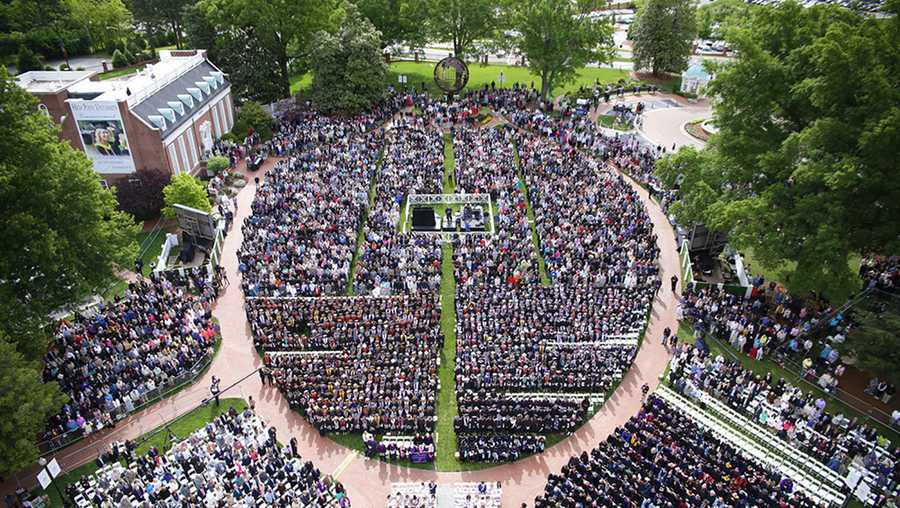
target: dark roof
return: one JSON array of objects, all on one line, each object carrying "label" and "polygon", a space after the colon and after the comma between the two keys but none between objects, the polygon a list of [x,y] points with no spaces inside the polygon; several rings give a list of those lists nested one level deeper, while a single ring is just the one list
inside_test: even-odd
[{"label": "dark roof", "polygon": [[[150,125],[157,127],[148,117],[153,116],[161,116],[159,108],[169,108],[168,102],[180,102],[178,94],[189,94],[187,88],[198,88],[195,83],[204,81],[203,77],[219,71],[208,61],[204,61],[172,81],[132,108],[132,113],[140,117]],[[166,128],[161,131],[163,135],[176,129],[207,103],[213,97],[231,84],[226,78],[224,83],[207,95],[204,92],[203,99],[199,104],[195,97],[193,107],[189,108],[184,104],[185,114],[180,116],[176,111],[175,122],[166,121]]]}]

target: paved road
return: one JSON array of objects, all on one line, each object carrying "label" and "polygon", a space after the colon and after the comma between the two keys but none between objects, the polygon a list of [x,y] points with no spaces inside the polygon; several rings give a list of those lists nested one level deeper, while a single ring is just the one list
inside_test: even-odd
[{"label": "paved road", "polygon": [[691,146],[702,148],[706,143],[690,135],[684,130],[684,126],[687,122],[699,119],[707,119],[712,117],[712,111],[708,103],[700,104],[699,103],[677,108],[657,109],[646,112],[641,133],[650,141],[655,144],[665,146],[669,150],[676,149],[682,146]]}]

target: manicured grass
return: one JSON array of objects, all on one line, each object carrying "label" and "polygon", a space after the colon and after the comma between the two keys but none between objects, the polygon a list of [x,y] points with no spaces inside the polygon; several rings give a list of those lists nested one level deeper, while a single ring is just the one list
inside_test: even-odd
[{"label": "manicured grass", "polygon": [[98,74],[97,77],[98,80],[104,80],[116,78],[125,76],[137,73],[140,70],[145,66],[141,65],[138,65],[136,66],[128,67],[119,69],[115,69],[105,72]]},{"label": "manicured grass", "polygon": [[[182,440],[222,414],[227,412],[231,407],[240,412],[248,407],[246,402],[239,398],[222,398],[218,408],[214,403],[194,409],[168,424],[169,429],[177,436],[177,440]],[[138,456],[146,454],[153,445],[163,452],[167,437],[166,426],[161,426],[134,441],[139,444],[135,452]],[[93,460],[62,475],[54,481],[58,486],[60,491],[65,492],[66,486],[79,480],[82,476],[94,473],[98,468]],[[36,493],[41,494],[45,493],[49,495],[51,507],[62,507],[63,503],[53,486],[46,493],[37,488]]]},{"label": "manicured grass", "polygon": [[[874,426],[879,432],[893,443],[900,443],[900,433],[863,413],[839,399],[821,390],[818,386],[803,380],[800,376],[770,360],[765,358],[761,361],[757,361],[733,349],[729,344],[721,342],[708,336],[706,342],[713,356],[720,355],[729,360],[737,359],[744,368],[763,377],[771,372],[775,383],[780,378],[799,388],[804,392],[826,401],[826,411],[832,414],[843,413],[847,418],[859,417],[863,422]],[[688,322],[682,321],[678,331],[679,342],[695,343],[693,328]]]},{"label": "manicured grass", "polygon": [[601,115],[597,117],[597,121],[600,125],[604,127],[621,131],[627,131],[632,130],[632,126],[630,124],[618,122],[618,118],[614,115]]},{"label": "manicured grass", "polygon": [[143,263],[142,275],[148,276],[152,269],[150,265],[156,261],[162,251],[162,247],[165,241],[167,232],[161,229],[154,232],[150,231],[144,232],[139,232],[136,237],[139,247],[140,258]]},{"label": "manicured grass", "polygon": [[[772,267],[767,266],[758,261],[753,250],[749,248],[741,250],[741,253],[744,258],[745,264],[752,275],[765,277],[766,281],[776,281],[782,284],[791,292],[791,274],[796,268],[796,262],[786,262],[778,266]],[[835,305],[842,305],[854,293],[859,291],[862,287],[862,282],[860,281],[858,286],[849,291],[836,294],[827,294],[828,299]],[[848,260],[848,269],[854,274],[858,273],[860,265],[862,261],[862,256],[857,253],[852,253]]]},{"label": "manicured grass", "polygon": [[[540,88],[540,79],[525,67],[501,65],[483,65],[472,62],[469,66],[470,77],[466,89],[482,88],[492,82],[500,86],[499,75],[502,70],[504,77],[503,86],[509,88],[516,82],[530,86],[533,81],[536,88]],[[408,83],[406,87],[419,89],[423,83],[428,91],[442,95],[434,84],[433,76],[434,62],[394,62],[389,65],[390,70],[388,84],[398,86],[398,75],[408,75]],[[573,82],[552,91],[554,95],[575,91],[582,86],[589,87],[597,81],[601,83],[612,82],[628,78],[629,72],[625,70],[606,68],[584,68],[579,70],[576,78]],[[310,74],[293,76],[290,81],[292,94],[309,87],[312,81]]]},{"label": "manicured grass", "polygon": [[136,450],[136,455],[143,455],[153,447],[158,448],[161,452],[169,449],[174,442],[170,441],[166,447],[167,437],[166,426],[176,437],[175,442],[185,439],[192,433],[219,416],[228,412],[232,407],[239,413],[248,407],[247,402],[240,398],[220,398],[220,405],[216,406],[214,401],[210,401],[207,405],[198,407],[166,425],[159,427],[145,436],[146,439],[136,441],[139,445]]},{"label": "manicured grass", "polygon": [[440,356],[439,381],[440,385],[437,404],[436,458],[434,463],[439,471],[458,471],[468,464],[463,464],[456,459],[457,441],[453,423],[458,411],[455,386],[455,359],[457,343],[455,329],[456,321],[455,298],[456,287],[453,264],[453,245],[447,241],[442,245],[441,301],[441,316],[440,325],[444,339]]},{"label": "manicured grass", "polygon": [[551,283],[546,268],[546,264],[541,250],[539,237],[535,225],[535,216],[530,201],[526,184],[521,169],[521,163],[517,149],[514,144],[513,150],[520,189],[524,196],[526,204],[526,215],[530,226],[535,257],[537,258],[538,267],[541,283],[548,287]]},{"label": "manicured grass", "polygon": [[[441,306],[440,328],[444,338],[440,354],[439,381],[440,385],[437,404],[436,454],[435,465],[438,470],[445,471],[460,470],[461,463],[456,459],[457,441],[453,423],[458,411],[455,386],[456,324],[455,294],[456,286],[453,262],[453,245],[449,242],[444,242],[442,246],[441,282],[440,290]],[[444,166],[443,193],[453,193],[455,186],[449,177],[455,172],[455,162],[452,136],[444,135]]]}]

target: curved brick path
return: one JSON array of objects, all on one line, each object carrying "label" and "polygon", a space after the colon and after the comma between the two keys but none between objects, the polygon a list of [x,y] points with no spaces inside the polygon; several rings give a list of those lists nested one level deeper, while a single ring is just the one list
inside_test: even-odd
[{"label": "curved brick path", "polygon": [[[503,485],[503,506],[519,508],[523,502],[530,504],[542,492],[547,476],[560,470],[570,457],[590,449],[639,410],[641,403],[640,385],[647,383],[654,389],[668,362],[669,354],[659,342],[664,326],[677,331],[675,295],[668,290],[671,275],[680,273],[675,238],[663,212],[636,183],[630,182],[646,205],[659,239],[661,275],[664,284],[654,302],[647,334],[633,364],[615,393],[594,417],[568,438],[540,454],[513,463],[473,472],[447,473],[408,468],[366,458],[322,436],[297,413],[289,408],[286,400],[273,386],[262,386],[257,375],[252,375],[222,396],[254,397],[258,414],[268,423],[277,427],[280,441],[287,442],[291,436],[298,438],[301,455],[311,459],[326,474],[335,473],[346,488],[354,507],[382,507],[390,490],[391,481],[434,481],[438,483],[451,483],[459,481],[501,481]],[[226,387],[251,373],[260,366],[261,360],[254,348],[243,305],[236,253],[242,241],[240,226],[248,215],[255,190],[254,176],[262,177],[276,160],[270,159],[265,167],[248,179],[248,184],[237,196],[238,207],[234,227],[225,240],[222,261],[231,284],[221,295],[213,311],[222,327],[222,347],[211,367],[199,382],[176,395],[122,421],[116,429],[63,450],[57,457],[65,471],[92,460],[113,441],[136,438],[194,407],[208,395],[209,380],[213,374],[222,379],[222,386]],[[27,485],[35,484],[34,475],[20,474],[20,481]]]}]

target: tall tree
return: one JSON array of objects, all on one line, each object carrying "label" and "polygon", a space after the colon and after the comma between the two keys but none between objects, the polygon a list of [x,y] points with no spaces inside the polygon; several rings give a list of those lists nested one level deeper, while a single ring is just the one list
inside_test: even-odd
[{"label": "tall tree", "polygon": [[164,216],[168,218],[175,218],[177,213],[174,207],[176,204],[193,208],[207,212],[211,210],[211,204],[205,188],[196,178],[186,173],[182,173],[172,178],[170,183],[163,188],[164,201],[165,205],[163,212]]},{"label": "tall tree", "polygon": [[193,0],[130,0],[131,10],[136,21],[143,23],[151,27],[163,28],[172,32],[176,41],[176,47],[180,49],[183,47],[184,13],[185,8],[193,4]]},{"label": "tall tree", "polygon": [[185,6],[182,12],[182,19],[186,45],[190,48],[204,48],[208,50],[208,55],[210,59],[219,63],[216,45],[216,41],[218,34],[215,26],[205,10],[198,3],[193,3]]},{"label": "tall tree", "polygon": [[319,30],[333,28],[334,17],[338,15],[331,0],[200,0],[199,4],[219,33],[227,33],[231,31],[252,28],[254,35],[262,46],[274,56],[275,72],[281,96],[286,97],[290,95],[290,72],[303,73],[308,69],[308,60],[312,48],[311,43],[313,34]]},{"label": "tall tree", "polygon": [[900,359],[900,318],[896,297],[876,295],[869,297],[876,300],[866,302],[865,308],[851,310],[853,319],[857,324],[849,333],[846,342],[836,345],[842,353],[857,357],[857,367],[893,384],[900,383],[900,372],[896,369]]},{"label": "tall tree", "polygon": [[516,42],[521,52],[527,57],[531,71],[541,78],[541,94],[545,99],[553,88],[571,81],[576,77],[577,70],[590,62],[609,62],[613,53],[613,27],[610,20],[604,17],[592,17],[587,15],[604,5],[602,1],[582,0],[575,2],[568,0],[522,0],[512,5],[512,28],[519,34]]},{"label": "tall tree", "polygon": [[388,72],[388,68],[381,56],[380,34],[369,20],[363,16],[354,4],[344,4],[345,16],[337,34],[330,34],[322,30],[316,35],[312,60],[313,79],[311,89],[311,95],[318,108],[326,112],[339,112],[347,114],[356,114],[366,109],[385,96]]},{"label": "tall tree", "polygon": [[4,416],[0,421],[0,476],[18,471],[34,464],[38,456],[38,450],[36,446],[37,437],[46,428],[46,418],[59,411],[68,398],[60,391],[56,382],[43,384],[39,362],[27,360],[0,330],[0,410]]},{"label": "tall tree", "polygon": [[490,36],[494,31],[501,18],[501,9],[496,0],[423,0],[424,4],[424,12],[429,34],[435,41],[452,43],[454,55],[464,57],[473,41]]},{"label": "tall tree", "polygon": [[116,263],[129,267],[138,249],[134,240],[137,228],[130,216],[118,210],[115,197],[110,190],[104,189],[91,163],[84,154],[58,138],[58,128],[37,109],[37,101],[14,83],[3,67],[0,71],[0,183],[0,267],[0,328],[32,359],[44,353],[48,338],[42,331],[51,311],[109,283],[113,278]]},{"label": "tall tree", "polygon": [[236,97],[243,101],[257,101],[268,104],[284,97],[279,68],[271,64],[277,60],[277,55],[270,46],[264,45],[256,35],[256,28],[252,26],[236,27],[215,37],[215,62],[228,74]]},{"label": "tall tree", "polygon": [[426,37],[425,26],[422,20],[424,13],[423,3],[415,0],[355,0],[360,12],[381,32],[381,41],[382,47],[398,44],[408,44],[414,46],[420,46],[424,44]]},{"label": "tall tree", "polygon": [[658,75],[662,72],[680,72],[686,68],[693,48],[693,41],[697,32],[696,12],[692,0],[647,0],[637,13],[631,32],[635,64],[636,69],[651,69],[654,75]]},{"label": "tall tree", "polygon": [[816,290],[834,295],[847,294],[859,285],[855,274],[847,267],[850,253],[896,253],[900,248],[900,182],[897,178],[896,146],[900,146],[900,90],[895,84],[900,71],[900,19],[896,16],[881,18],[862,16],[834,6],[804,8],[792,1],[755,10],[749,20],[728,32],[727,39],[739,53],[734,64],[720,66],[707,91],[714,96],[715,120],[719,130],[700,157],[674,157],[659,164],[658,174],[668,186],[682,173],[681,202],[673,211],[684,221],[701,221],[713,229],[729,233],[729,241],[738,248],[752,248],[760,264],[772,268],[793,261],[797,268],[788,276],[795,293]]},{"label": "tall tree", "polygon": [[66,0],[68,5],[72,22],[83,27],[90,35],[92,47],[96,50],[108,47],[119,41],[132,31],[132,14],[121,0]]},{"label": "tall tree", "polygon": [[722,31],[726,25],[739,23],[744,19],[748,19],[751,10],[756,6],[743,0],[713,0],[713,1],[698,7],[696,15],[698,28],[698,36],[703,39],[718,38],[722,36]]}]

